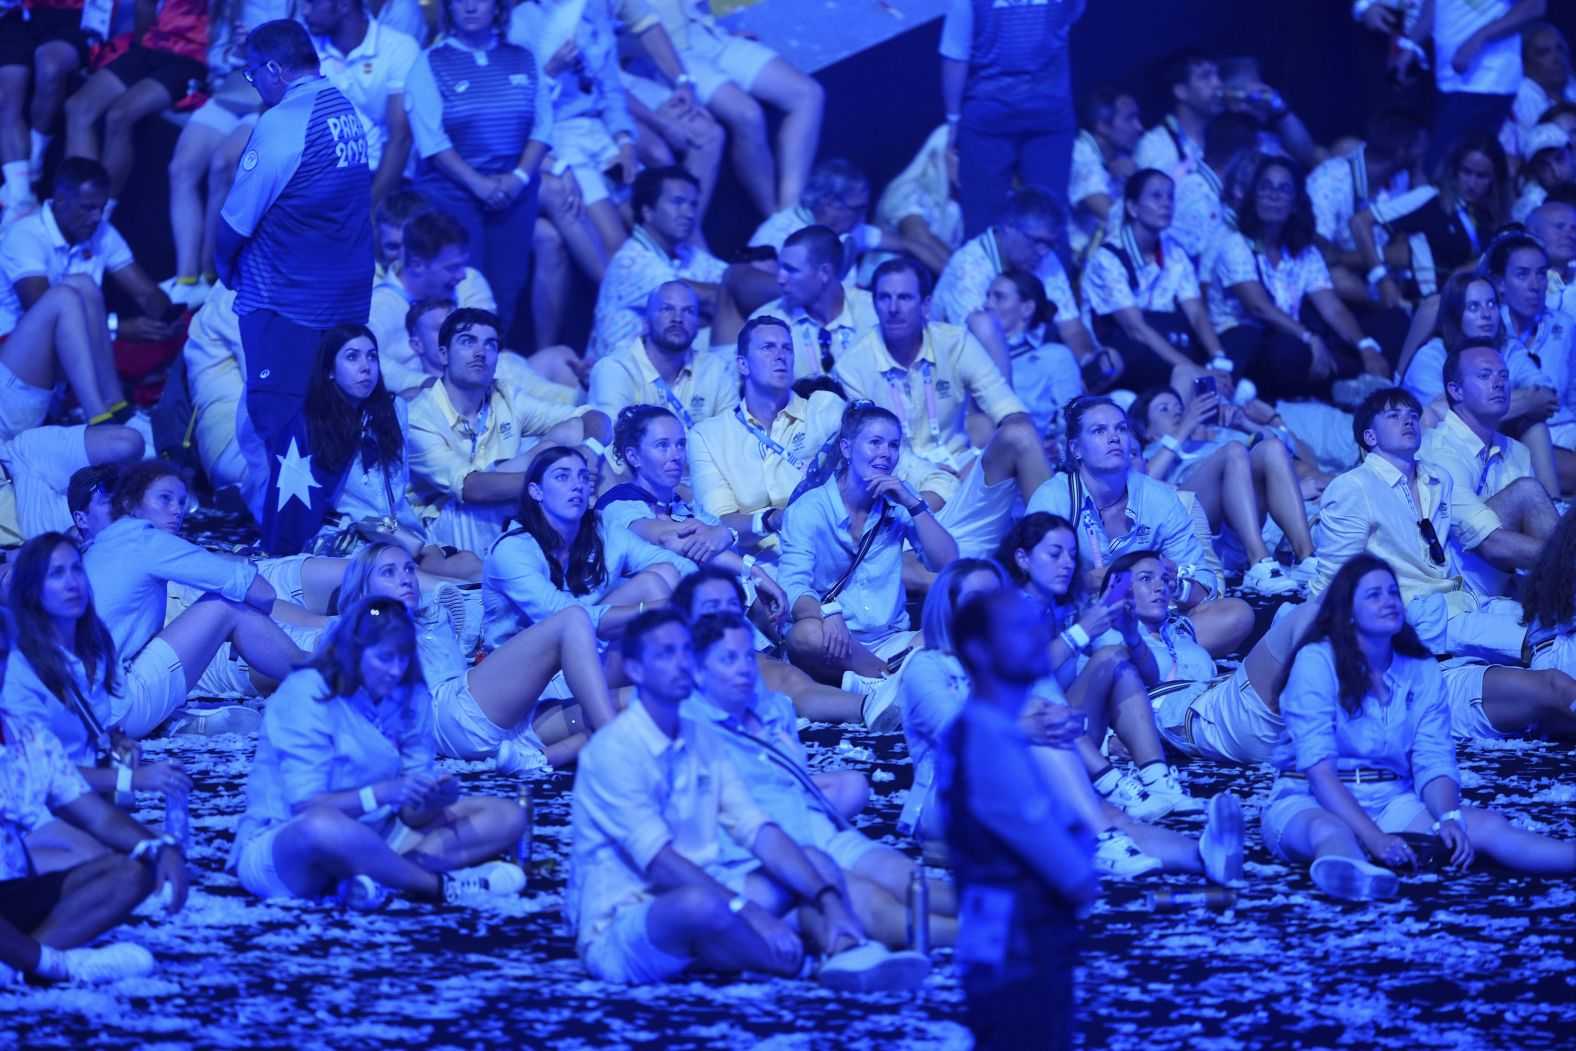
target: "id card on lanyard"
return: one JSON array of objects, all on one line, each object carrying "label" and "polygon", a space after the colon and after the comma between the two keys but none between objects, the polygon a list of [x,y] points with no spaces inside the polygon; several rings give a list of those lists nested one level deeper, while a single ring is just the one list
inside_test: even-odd
[{"label": "id card on lanyard", "polygon": [[734,413],[736,418],[745,429],[753,435],[762,446],[763,460],[767,451],[774,452],[802,474],[808,469],[808,462],[790,452],[761,428],[751,423],[746,417],[741,407],[736,407]]},{"label": "id card on lanyard", "polygon": [[[932,367],[929,361],[922,361],[918,363],[922,376],[929,433],[933,442],[939,443],[941,439],[940,418]],[[907,394],[907,373],[899,368],[885,373],[894,410],[900,420],[906,421],[908,417]]]},{"label": "id card on lanyard", "polygon": [[98,42],[103,42],[109,38],[116,4],[114,0],[84,0],[80,27],[84,34]]},{"label": "id card on lanyard", "polygon": [[692,417],[667,381],[658,376],[654,381],[659,390],[663,393],[670,408],[681,421],[687,430],[695,425]]}]

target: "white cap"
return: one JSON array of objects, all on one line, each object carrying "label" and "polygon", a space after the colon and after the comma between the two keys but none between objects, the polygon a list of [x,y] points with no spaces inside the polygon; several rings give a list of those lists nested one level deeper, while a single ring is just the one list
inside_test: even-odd
[{"label": "white cap", "polygon": [[1564,129],[1555,124],[1540,124],[1534,126],[1526,136],[1523,146],[1523,157],[1529,161],[1542,151],[1570,146],[1570,138]]}]

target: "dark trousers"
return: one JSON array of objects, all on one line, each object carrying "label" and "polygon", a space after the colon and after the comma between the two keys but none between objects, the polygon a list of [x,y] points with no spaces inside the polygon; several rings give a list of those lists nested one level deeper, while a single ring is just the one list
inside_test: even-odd
[{"label": "dark trousers", "polygon": [[468,191],[439,172],[429,170],[417,180],[416,187],[437,208],[445,212],[466,228],[470,241],[470,264],[481,272],[491,287],[503,326],[499,341],[509,346],[510,334],[522,294],[529,282],[534,229],[538,211],[538,179],[534,179],[512,205],[502,210],[489,210]]},{"label": "dark trousers", "polygon": [[252,509],[259,524],[264,549],[275,555],[297,554],[322,523],[327,501],[337,489],[342,472],[329,476],[312,459],[306,424],[306,396],[325,331],[303,325],[266,309],[240,315],[239,325],[246,366],[245,411],[237,421],[237,439],[251,473],[268,479]]},{"label": "dark trousers", "polygon": [[1014,963],[1001,970],[976,965],[967,967],[963,975],[967,1024],[974,1037],[976,1051],[1028,1051],[1033,1048],[1060,1051],[1074,1047],[1075,1004],[1073,975],[1077,960],[1076,944],[1069,944],[1068,932],[1059,925],[1041,922],[1018,934],[1017,942],[1026,932],[1031,959]]},{"label": "dark trousers", "polygon": [[1258,388],[1258,397],[1272,404],[1280,399],[1309,398],[1328,400],[1333,380],[1357,375],[1361,370],[1360,358],[1345,345],[1325,340],[1338,365],[1335,375],[1316,380],[1311,376],[1312,350],[1299,339],[1278,329],[1262,328],[1255,325],[1239,325],[1220,335],[1222,346],[1235,365],[1235,374],[1251,379]]},{"label": "dark trousers", "polygon": [[[1120,382],[1123,387],[1141,393],[1150,387],[1170,387],[1173,365],[1161,357],[1147,344],[1130,337],[1114,319],[1096,317],[1095,333],[1100,344],[1117,350],[1122,355],[1123,367]],[[1204,364],[1202,349],[1197,345],[1191,325],[1180,311],[1164,312],[1144,311],[1144,320],[1173,347],[1196,363]]]},{"label": "dark trousers", "polygon": [[[1036,186],[1048,192],[1067,214],[1067,187],[1077,126],[1070,109],[1064,119],[1053,119],[1040,128],[1017,130],[997,130],[964,122],[959,129],[959,199],[965,223],[965,236],[972,238],[985,231],[1000,218],[1016,174],[1024,184]],[[1065,264],[1069,263],[1064,228],[1057,230],[1061,243],[1057,252]]]}]

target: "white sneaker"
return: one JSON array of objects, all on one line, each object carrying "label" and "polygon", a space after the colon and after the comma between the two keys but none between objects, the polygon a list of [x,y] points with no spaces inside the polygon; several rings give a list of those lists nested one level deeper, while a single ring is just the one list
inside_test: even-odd
[{"label": "white sneaker", "polygon": [[541,746],[540,740],[533,734],[512,732],[500,742],[495,759],[495,769],[501,773],[521,774],[550,769],[550,765]]},{"label": "white sneaker", "polygon": [[1135,819],[1146,822],[1153,821],[1170,813],[1173,808],[1167,800],[1152,794],[1134,776],[1118,773],[1114,767],[1094,783],[1094,787],[1103,798]]},{"label": "white sneaker", "polygon": [[176,723],[171,727],[171,733],[202,736],[217,736],[227,734],[254,734],[260,731],[262,718],[260,711],[241,705],[225,705],[201,707],[188,707],[178,714]]},{"label": "white sneaker", "polygon": [[892,951],[872,940],[827,958],[816,972],[816,980],[822,986],[839,991],[856,992],[909,991],[921,985],[932,969],[928,956],[911,950]]},{"label": "white sneaker", "polygon": [[1295,582],[1305,585],[1309,583],[1317,576],[1319,569],[1319,560],[1317,555],[1310,555],[1300,561],[1282,569],[1283,574]]},{"label": "white sneaker", "polygon": [[1098,834],[1094,860],[1095,868],[1103,875],[1119,879],[1133,878],[1163,867],[1161,861],[1144,853],[1127,833],[1119,829],[1113,828]]},{"label": "white sneaker", "polygon": [[145,453],[144,460],[158,458],[158,450],[152,428],[151,415],[139,410],[131,413],[124,425],[136,431],[144,440]]},{"label": "white sneaker", "polygon": [[1205,869],[1206,878],[1217,884],[1228,885],[1240,881],[1242,877],[1244,832],[1242,808],[1239,800],[1232,793],[1222,793],[1211,798],[1206,805],[1206,825],[1198,847]]},{"label": "white sneaker", "polygon": [[1264,558],[1248,567],[1243,578],[1242,589],[1264,595],[1275,595],[1298,591],[1300,585],[1284,573],[1279,564],[1272,558]]},{"label": "white sneaker", "polygon": [[445,901],[450,904],[457,904],[469,900],[487,896],[517,896],[526,885],[526,875],[519,865],[503,861],[493,861],[479,865],[452,871],[443,875],[443,889]]},{"label": "white sneaker", "polygon": [[1391,871],[1354,858],[1335,856],[1323,856],[1315,859],[1310,868],[1310,876],[1315,884],[1328,895],[1342,900],[1365,901],[1395,897],[1399,890],[1399,878]]},{"label": "white sneaker", "polygon": [[482,611],[481,590],[479,586],[464,587],[450,582],[439,583],[433,592],[433,601],[446,610],[458,639],[462,653],[468,658],[475,654],[479,646],[482,627]]},{"label": "white sneaker", "polygon": [[113,943],[97,948],[74,948],[63,952],[67,973],[72,981],[91,984],[144,976],[156,969],[156,962],[152,954],[142,946],[131,943]]},{"label": "white sneaker", "polygon": [[1205,809],[1205,802],[1190,796],[1182,785],[1179,773],[1175,767],[1165,766],[1162,772],[1147,774],[1141,770],[1138,778],[1144,788],[1151,796],[1161,798],[1167,805],[1166,813],[1196,813]]},{"label": "white sneaker", "polygon": [[841,690],[863,697],[862,714],[864,724],[869,731],[878,733],[893,732],[902,729],[900,705],[895,703],[898,695],[895,676],[861,676],[850,670],[844,672],[840,685]]}]

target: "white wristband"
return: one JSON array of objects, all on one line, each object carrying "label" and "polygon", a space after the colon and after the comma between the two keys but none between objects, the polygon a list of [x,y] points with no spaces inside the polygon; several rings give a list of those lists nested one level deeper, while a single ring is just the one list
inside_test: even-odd
[{"label": "white wristband", "polygon": [[1079,624],[1075,622],[1065,629],[1064,634],[1076,650],[1083,651],[1090,645],[1091,639],[1086,630]]},{"label": "white wristband", "polygon": [[1172,435],[1167,434],[1161,436],[1158,443],[1164,448],[1174,453],[1180,454],[1182,451],[1181,443]]},{"label": "white wristband", "polygon": [[1356,345],[1359,350],[1370,350],[1376,353],[1382,353],[1382,349],[1379,343],[1371,337],[1363,337]]},{"label": "white wristband", "polygon": [[521,181],[522,185],[529,187],[532,180],[532,173],[518,167],[512,170],[511,174]]},{"label": "white wristband", "polygon": [[745,554],[742,558],[742,566],[741,577],[749,577],[758,560],[754,554]]},{"label": "white wristband", "polygon": [[364,814],[370,814],[377,810],[379,805],[374,788],[370,785],[359,789],[358,797]]},{"label": "white wristband", "polygon": [[675,80],[675,86],[680,86],[693,85],[695,82],[693,77],[686,72],[679,75]]},{"label": "white wristband", "polygon": [[591,450],[597,457],[605,460],[607,457],[607,447],[594,437],[586,436],[582,443],[585,447]]},{"label": "white wristband", "polygon": [[1376,285],[1388,275],[1388,268],[1385,264],[1381,263],[1372,268],[1368,273],[1366,280],[1369,285]]},{"label": "white wristband", "polygon": [[829,602],[822,603],[820,608],[823,619],[842,614],[843,609],[839,603],[834,600]]},{"label": "white wristband", "polygon": [[124,796],[132,793],[133,769],[129,764],[117,763],[116,770],[115,792],[117,796]]},{"label": "white wristband", "polygon": [[107,328],[111,342],[117,338],[119,323],[118,313],[114,312],[109,312],[106,317]]},{"label": "white wristband", "polygon": [[1433,834],[1438,835],[1441,830],[1444,823],[1448,821],[1453,821],[1459,824],[1463,824],[1463,818],[1460,810],[1456,809],[1441,815],[1432,825],[1432,830]]}]

